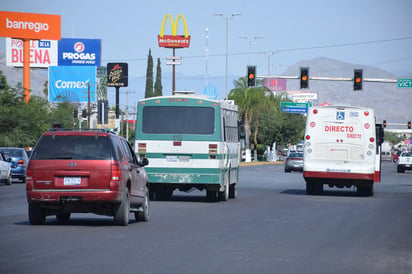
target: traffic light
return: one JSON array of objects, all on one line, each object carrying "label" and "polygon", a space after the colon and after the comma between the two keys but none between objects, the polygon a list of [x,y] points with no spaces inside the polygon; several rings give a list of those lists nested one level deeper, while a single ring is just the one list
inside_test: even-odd
[{"label": "traffic light", "polygon": [[309,88],[309,68],[307,67],[301,67],[300,70],[300,88],[303,89]]},{"label": "traffic light", "polygon": [[83,118],[87,118],[87,111],[88,110],[84,109],[82,111],[82,116]]},{"label": "traffic light", "polygon": [[411,129],[411,121],[408,121],[407,127],[409,128],[407,129]]},{"label": "traffic light", "polygon": [[73,116],[74,118],[78,118],[78,109],[74,109],[73,112]]},{"label": "traffic light", "polygon": [[383,120],[383,127],[386,128],[387,122],[386,120]]},{"label": "traffic light", "polygon": [[256,66],[247,66],[247,85],[248,87],[252,87],[256,86]]},{"label": "traffic light", "polygon": [[363,75],[363,70],[361,69],[355,69],[354,72],[354,90],[362,90],[362,86],[363,78],[362,73]]}]

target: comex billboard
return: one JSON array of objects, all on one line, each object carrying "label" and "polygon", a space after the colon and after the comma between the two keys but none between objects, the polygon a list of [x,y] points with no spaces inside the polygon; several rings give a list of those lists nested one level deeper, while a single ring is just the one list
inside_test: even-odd
[{"label": "comex billboard", "polygon": [[76,66],[53,66],[49,68],[49,101],[54,103],[63,102],[68,102],[81,103],[88,102],[88,90],[90,86],[90,102],[96,102],[96,66],[84,66],[80,67]]},{"label": "comex billboard", "polygon": [[67,38],[62,38],[58,43],[58,66],[100,66],[101,54],[101,39],[89,39]]}]

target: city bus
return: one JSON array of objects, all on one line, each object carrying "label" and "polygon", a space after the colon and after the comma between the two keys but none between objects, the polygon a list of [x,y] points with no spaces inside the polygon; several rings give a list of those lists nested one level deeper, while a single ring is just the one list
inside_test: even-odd
[{"label": "city bus", "polygon": [[364,196],[368,196],[373,195],[373,189],[374,183],[380,182],[380,151],[383,140],[383,129],[381,125],[376,125],[375,122],[374,110],[370,108],[347,106],[318,106],[309,108],[306,122],[305,135],[304,161],[303,176],[306,183],[306,190],[307,194],[319,194],[323,192],[323,186],[336,187],[340,188],[347,187],[356,187],[357,193]]},{"label": "city bus", "polygon": [[138,155],[149,159],[150,165],[145,168],[149,179],[149,191],[151,199],[162,200],[171,198],[174,190],[188,192],[195,190],[206,191],[206,198],[210,201],[225,201],[231,198],[236,198],[239,176],[240,148],[240,123],[238,113],[238,107],[231,100],[212,100],[200,95],[196,95],[192,92],[175,92],[175,95],[148,98],[139,100],[138,104],[135,146],[135,150]]}]

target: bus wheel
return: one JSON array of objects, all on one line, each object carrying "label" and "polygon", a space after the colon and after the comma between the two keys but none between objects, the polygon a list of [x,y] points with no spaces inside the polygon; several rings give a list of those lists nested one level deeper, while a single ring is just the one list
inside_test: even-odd
[{"label": "bus wheel", "polygon": [[373,183],[369,183],[361,186],[357,186],[357,194],[363,196],[372,196],[373,194]]},{"label": "bus wheel", "polygon": [[215,202],[217,199],[217,191],[215,190],[206,190],[206,200],[209,202]]},{"label": "bus wheel", "polygon": [[227,171],[225,175],[225,187],[223,192],[218,191],[219,200],[222,201],[227,201],[229,198],[229,172]]},{"label": "bus wheel", "polygon": [[237,198],[237,184],[231,184],[229,188],[229,198],[233,199]]},{"label": "bus wheel", "polygon": [[320,183],[306,182],[306,193],[310,195],[317,195],[322,194],[323,190],[323,184]]}]

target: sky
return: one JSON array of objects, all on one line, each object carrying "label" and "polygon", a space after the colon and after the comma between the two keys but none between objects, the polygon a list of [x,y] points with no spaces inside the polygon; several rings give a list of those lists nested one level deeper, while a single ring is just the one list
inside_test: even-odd
[{"label": "sky", "polygon": [[[332,0],[290,1],[264,0],[218,0],[199,1],[179,0],[170,1],[153,0],[147,1],[133,0],[101,1],[81,0],[15,0],[0,2],[0,9],[4,11],[12,11],[61,15],[61,38],[85,38],[102,39],[102,65],[112,62],[127,62],[129,67],[129,77],[137,82],[144,83],[147,66],[147,57],[150,49],[155,65],[159,57],[162,64],[162,76],[171,79],[172,67],[166,64],[166,56],[172,56],[172,49],[160,48],[157,39],[164,16],[169,12],[175,20],[178,14],[184,14],[191,39],[190,48],[176,49],[176,56],[182,56],[182,65],[176,67],[176,90],[187,90],[200,89],[215,82],[225,82],[227,57],[227,70],[229,75],[239,77],[246,76],[246,65],[257,65],[257,75],[278,75],[297,62],[322,57],[328,57],[344,62],[378,67],[400,76],[412,74],[412,0],[354,0],[336,1]],[[144,95],[144,84],[127,87],[138,96]],[[171,86],[163,84],[164,95],[170,94]],[[5,39],[0,37],[0,50],[5,51]],[[180,21],[177,35],[183,35],[183,25]],[[170,24],[166,24],[165,34],[171,34]],[[225,87],[220,84],[219,90],[220,94]],[[229,82],[229,89],[233,88],[233,83]],[[215,16],[217,12],[224,16]],[[226,35],[226,24],[229,30]],[[228,45],[226,53],[226,38]],[[232,17],[236,13],[242,14]]]}]

